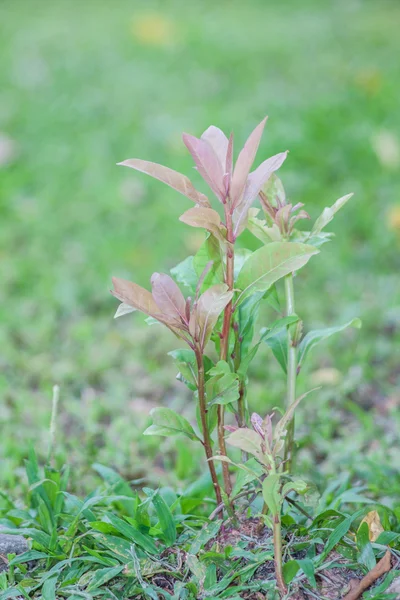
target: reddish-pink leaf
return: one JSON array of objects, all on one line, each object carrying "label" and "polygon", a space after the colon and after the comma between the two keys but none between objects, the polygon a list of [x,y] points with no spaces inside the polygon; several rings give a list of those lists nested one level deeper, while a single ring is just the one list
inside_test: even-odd
[{"label": "reddish-pink leaf", "polygon": [[197,204],[203,206],[209,206],[209,202],[206,196],[200,192],[196,190],[190,180],[185,176],[165,166],[155,163],[139,159],[129,159],[117,164],[122,166],[126,166],[151,176],[152,177],[161,181],[185,196]]},{"label": "reddish-pink leaf", "polygon": [[192,208],[186,211],[180,218],[181,221],[193,227],[198,227],[203,228],[209,231],[221,241],[225,241],[220,215],[215,210],[208,208],[199,207],[197,208]]},{"label": "reddish-pink leaf", "polygon": [[278,170],[286,159],[288,152],[286,151],[273,156],[264,161],[261,165],[250,174],[248,178],[243,197],[243,202],[253,201],[258,195],[263,186],[274,172]]},{"label": "reddish-pink leaf", "polygon": [[246,217],[251,204],[258,195],[262,187],[276,170],[279,169],[286,158],[288,152],[284,152],[273,156],[265,161],[254,171],[249,175],[243,195],[242,200],[236,207],[234,215],[234,233],[236,236],[240,234],[244,226]]},{"label": "reddish-pink leaf", "polygon": [[260,415],[254,412],[251,416],[251,423],[253,427],[253,428],[264,440],[265,434],[265,433],[263,429],[263,420]]},{"label": "reddish-pink leaf", "polygon": [[255,158],[263,132],[267,117],[261,122],[250,135],[239,155],[235,167],[232,179],[231,190],[230,189],[232,204],[234,208],[241,202],[242,197],[250,170]]},{"label": "reddish-pink leaf", "polygon": [[189,330],[193,337],[199,341],[202,348],[204,348],[210,338],[213,329],[220,315],[232,298],[233,292],[228,290],[227,284],[216,284],[204,292],[200,297],[192,312],[189,324]]},{"label": "reddish-pink leaf", "polygon": [[231,133],[228,143],[228,146],[226,155],[225,172],[229,174],[229,178],[231,179],[233,170],[233,133]]},{"label": "reddish-pink leaf", "polygon": [[184,296],[175,282],[171,277],[165,274],[155,273],[151,276],[152,291],[152,295],[161,313],[179,321],[186,322],[186,313],[185,315],[186,302]]},{"label": "reddish-pink leaf", "polygon": [[223,171],[222,166],[213,148],[206,140],[197,138],[188,134],[183,134],[183,140],[193,158],[197,168],[200,174],[218,198],[222,201],[225,195],[223,184]]},{"label": "reddish-pink leaf", "polygon": [[222,166],[223,172],[225,172],[226,161],[228,146],[228,139],[219,127],[211,126],[202,134],[201,138],[207,142],[211,145],[214,151]]},{"label": "reddish-pink leaf", "polygon": [[112,280],[114,288],[111,293],[122,302],[144,313],[149,316],[154,316],[160,312],[160,311],[152,295],[149,291],[134,283],[123,279],[113,277]]}]

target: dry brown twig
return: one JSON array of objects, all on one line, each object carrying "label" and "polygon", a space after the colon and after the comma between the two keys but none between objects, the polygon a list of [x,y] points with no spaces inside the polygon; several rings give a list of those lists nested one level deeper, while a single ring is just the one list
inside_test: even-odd
[{"label": "dry brown twig", "polygon": [[391,554],[388,549],[383,557],[370,572],[361,579],[356,587],[343,597],[343,600],[357,600],[365,590],[366,590],[380,577],[386,573],[391,570]]}]

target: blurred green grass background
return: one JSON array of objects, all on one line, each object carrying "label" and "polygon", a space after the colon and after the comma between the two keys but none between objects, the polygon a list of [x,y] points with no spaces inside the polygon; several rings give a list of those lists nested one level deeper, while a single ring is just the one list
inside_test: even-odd
[{"label": "blurred green grass background", "polygon": [[[43,454],[46,448],[52,384],[60,383],[62,399],[59,436],[60,458],[72,462],[77,488],[90,486],[90,465],[95,459],[117,467],[128,477],[161,477],[175,459],[168,441],[141,439],[150,407],[163,402],[187,406],[187,395],[174,381],[170,359],[164,355],[172,342],[167,332],[143,326],[140,315],[113,322],[115,302],[108,292],[112,273],[147,285],[152,271],[167,270],[197,248],[202,238],[176,220],[189,204],[185,198],[142,175],[117,167],[116,162],[133,156],[160,162],[189,175],[204,191],[180,138],[182,130],[198,135],[211,123],[235,133],[237,148],[266,113],[270,116],[257,160],[289,148],[291,154],[280,172],[290,198],[303,202],[313,218],[342,194],[354,191],[356,196],[332,225],[337,237],[298,279],[298,310],[309,328],[361,316],[365,327],[358,333],[336,338],[312,359],[309,372],[338,385],[325,391],[318,407],[310,407],[301,428],[305,461],[313,462],[313,443],[340,436],[336,446],[349,455],[340,404],[343,399],[373,408],[378,415],[399,408],[399,365],[400,113],[398,109],[400,86],[399,37],[400,3],[394,0],[315,0],[276,2],[271,0],[186,2],[178,0],[140,2],[5,0],[0,5],[0,314],[0,485],[14,487],[20,483],[22,460],[31,441]],[[266,348],[253,371],[251,402],[271,406],[280,401],[282,382]],[[352,425],[353,456],[377,437],[375,428],[365,440],[365,424]],[[177,458],[184,462],[185,445],[181,443]],[[388,446],[396,432],[386,432]]]}]

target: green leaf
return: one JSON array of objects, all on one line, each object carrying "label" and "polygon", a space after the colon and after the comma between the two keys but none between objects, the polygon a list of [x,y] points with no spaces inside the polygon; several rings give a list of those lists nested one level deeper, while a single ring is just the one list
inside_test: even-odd
[{"label": "green leaf", "polygon": [[133,543],[123,538],[111,535],[99,533],[93,535],[97,541],[103,546],[112,553],[120,560],[121,558],[125,560],[124,561],[132,559],[131,548]]},{"label": "green leaf", "polygon": [[286,584],[288,584],[294,579],[297,574],[299,570],[298,560],[288,560],[283,566],[283,576]]},{"label": "green leaf", "polygon": [[305,558],[305,559],[296,560],[299,566],[302,570],[304,574],[307,578],[311,586],[314,590],[317,586],[317,585],[315,577],[315,572],[314,563],[309,559]]},{"label": "green leaf", "polygon": [[311,235],[319,234],[325,226],[331,222],[335,215],[347,202],[353,195],[353,192],[340,198],[330,207],[326,207],[321,214],[316,220],[311,232]]},{"label": "green leaf", "polygon": [[189,256],[180,263],[171,269],[170,270],[171,274],[177,282],[183,285],[188,288],[191,293],[194,294],[197,286],[198,278],[193,262],[194,262],[194,256]]},{"label": "green leaf", "polygon": [[[248,369],[257,352],[262,341],[267,341],[268,339],[275,338],[277,334],[283,330],[286,330],[287,326],[293,324],[299,320],[297,316],[293,315],[294,316],[285,317],[274,321],[269,328],[263,328],[261,331],[261,337],[259,342],[253,346],[253,348],[246,354],[242,358],[238,371],[238,375],[243,379],[245,378]],[[249,298],[244,302],[243,306],[250,300],[257,296],[256,294]],[[244,350],[242,344],[242,352]]]},{"label": "green leaf", "polygon": [[265,341],[273,336],[277,333],[283,330],[286,331],[288,326],[293,324],[300,320],[297,315],[293,315],[285,317],[276,320],[268,327],[262,329],[260,333],[261,335],[260,341]]},{"label": "green leaf", "polygon": [[282,502],[282,497],[280,493],[280,475],[277,473],[272,473],[267,476],[263,482],[262,488],[263,498],[265,503],[273,516],[279,515],[280,513]]},{"label": "green leaf", "polygon": [[[234,486],[232,492],[231,497],[233,498],[239,494],[243,490],[246,485],[252,482],[258,478],[262,476],[265,470],[255,458],[251,458],[240,466],[239,464],[240,469],[236,477]],[[246,467],[246,470],[243,468]]]},{"label": "green leaf", "polygon": [[304,481],[300,479],[293,479],[285,484],[282,489],[282,495],[284,498],[288,494],[293,491],[299,494],[303,494],[307,491],[308,487],[307,483]]},{"label": "green leaf", "polygon": [[248,428],[238,428],[226,438],[226,442],[230,445],[238,448],[243,451],[251,454],[264,464],[266,463],[266,458],[262,450],[262,437],[254,431]]},{"label": "green leaf", "polygon": [[190,554],[186,554],[186,565],[189,569],[193,575],[195,580],[196,584],[202,587],[205,579],[206,573],[206,567],[204,563],[199,561],[195,555]]},{"label": "green leaf", "polygon": [[164,407],[158,407],[160,408],[155,408],[150,411],[150,415],[153,420],[153,424],[145,430],[144,435],[155,435],[166,436],[168,437],[174,435],[182,434],[193,440],[199,440],[199,439],[190,423],[183,417],[171,409]]},{"label": "green leaf", "polygon": [[320,252],[314,247],[309,245],[287,242],[273,242],[255,251],[244,264],[240,272],[237,282],[237,287],[242,290],[237,302],[238,304],[251,294],[261,291],[265,292],[277,281],[288,274],[298,270],[307,263],[311,256]]},{"label": "green leaf", "polygon": [[271,227],[263,220],[254,215],[253,216],[249,215],[247,226],[248,230],[264,244],[267,244],[278,241],[281,241],[282,237],[281,233],[278,226],[274,223]]},{"label": "green leaf", "polygon": [[189,554],[197,555],[200,550],[206,546],[207,542],[214,538],[217,534],[222,524],[222,520],[207,522],[196,536],[191,545],[189,550]]},{"label": "green leaf", "polygon": [[115,494],[128,497],[126,499],[117,501],[116,504],[120,506],[128,516],[134,517],[138,500],[137,496],[137,492],[132,490],[130,486],[121,475],[111,468],[95,462],[92,467],[108,485],[112,486]]},{"label": "green leaf", "polygon": [[212,267],[207,273],[203,281],[202,286],[200,291],[203,292],[211,286],[215,284],[222,283],[224,279],[224,275],[222,261],[220,245],[217,239],[213,235],[209,235],[196,254],[193,259],[193,265],[198,279],[199,278],[210,261],[212,261]]},{"label": "green leaf", "polygon": [[21,554],[16,556],[9,562],[9,566],[13,566],[36,560],[44,559],[49,557],[48,553],[41,552],[34,550],[30,550]]},{"label": "green leaf", "polygon": [[275,357],[286,375],[287,369],[287,331],[282,330],[265,339],[265,343],[270,347]]},{"label": "green leaf", "polygon": [[322,563],[331,551],[348,532],[353,522],[363,514],[364,510],[360,510],[347,517],[339,523],[329,536],[327,542],[323,551],[319,556],[318,561],[319,564]]},{"label": "green leaf", "polygon": [[369,571],[373,569],[376,565],[376,561],[369,535],[370,534],[368,524],[365,522],[360,525],[360,526],[357,532],[357,545],[359,552],[358,562],[366,567]]},{"label": "green leaf", "polygon": [[150,489],[151,495],[151,500],[153,504],[157,514],[162,532],[163,531],[165,543],[172,547],[176,540],[177,534],[175,521],[169,507],[157,490],[154,494]]},{"label": "green leaf", "polygon": [[245,263],[252,254],[253,252],[250,250],[246,248],[239,248],[235,250],[234,267],[234,281],[237,281],[237,279],[242,268]]},{"label": "green leaf", "polygon": [[159,552],[154,542],[150,537],[145,535],[131,525],[125,521],[114,515],[113,513],[107,512],[105,514],[107,518],[114,527],[126,538],[132,542],[138,545],[148,552],[152,554],[158,554]]},{"label": "green leaf", "polygon": [[250,296],[241,303],[236,313],[239,327],[239,335],[242,340],[241,345],[241,353],[244,357],[248,352],[250,346],[254,336],[254,330],[259,311],[260,303],[264,296],[264,295],[261,291]]},{"label": "green leaf", "polygon": [[221,404],[225,405],[236,401],[239,397],[239,382],[237,373],[232,373],[228,364],[224,361],[219,361],[209,372],[210,378],[207,382],[206,386],[206,390],[208,405]]},{"label": "green leaf", "polygon": [[42,596],[42,600],[56,600],[56,587],[58,576],[53,576],[55,577],[51,577],[45,581],[42,587],[41,592]]},{"label": "green leaf", "polygon": [[117,565],[119,566],[109,568],[107,567],[102,569],[98,569],[94,574],[90,581],[89,585],[87,586],[87,590],[90,591],[94,590],[100,587],[121,573],[124,568],[124,565]]},{"label": "green leaf", "polygon": [[173,357],[179,371],[177,378],[193,391],[197,390],[197,363],[195,353],[189,349],[178,349],[168,353],[168,355]]},{"label": "green leaf", "polygon": [[319,248],[324,244],[331,241],[335,236],[332,232],[321,232],[317,234],[314,234],[310,231],[304,231],[294,230],[291,236],[291,240],[295,242],[306,243]]},{"label": "green leaf", "polygon": [[331,336],[344,330],[350,327],[360,329],[362,324],[360,318],[355,318],[350,321],[342,325],[318,330],[311,331],[307,333],[299,345],[298,364],[302,365],[309,352],[313,347]]}]

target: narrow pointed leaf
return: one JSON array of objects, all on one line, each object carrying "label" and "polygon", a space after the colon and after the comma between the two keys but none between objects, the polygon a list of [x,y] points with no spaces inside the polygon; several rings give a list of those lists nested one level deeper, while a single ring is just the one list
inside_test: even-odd
[{"label": "narrow pointed leaf", "polygon": [[221,165],[224,173],[225,172],[226,162],[228,147],[228,139],[221,129],[217,127],[212,125],[202,134],[201,138],[209,143],[213,149]]},{"label": "narrow pointed leaf", "polygon": [[238,304],[251,294],[255,292],[266,291],[278,280],[292,272],[298,270],[307,263],[311,256],[320,252],[314,247],[309,245],[287,242],[273,242],[259,249],[252,254],[244,264],[237,281],[237,287],[242,290],[238,300]]},{"label": "narrow pointed leaf", "polygon": [[115,567],[108,567],[96,570],[87,587],[87,591],[89,592],[93,590],[96,590],[112,579],[119,575],[124,568],[124,565],[119,565]]},{"label": "narrow pointed leaf", "polygon": [[213,148],[206,140],[197,138],[188,134],[183,134],[183,141],[191,154],[198,170],[200,174],[218,198],[222,200],[225,195],[223,184],[223,168]]},{"label": "narrow pointed leaf", "polygon": [[232,179],[231,190],[231,196],[232,206],[235,207],[240,203],[245,187],[250,170],[255,159],[256,155],[263,132],[267,118],[266,116],[262,122],[258,125],[250,135],[240,153],[236,163]]},{"label": "narrow pointed leaf", "polygon": [[254,171],[248,176],[242,200],[235,210],[234,219],[235,226],[234,230],[235,236],[240,233],[241,227],[253,202],[266,182],[270,178],[274,171],[278,170],[283,163],[287,156],[287,151],[276,155],[266,160]]},{"label": "narrow pointed leaf", "polygon": [[211,287],[201,295],[195,308],[192,313],[190,320],[189,327],[191,334],[198,339],[202,347],[204,348],[209,339],[220,314],[231,300],[234,292],[228,290],[227,284],[218,284]]},{"label": "narrow pointed leaf", "polygon": [[154,273],[151,278],[152,290],[152,295],[156,303],[159,308],[160,312],[178,320],[181,319],[186,322],[185,309],[186,302],[182,293],[177,285],[170,276],[166,275],[167,274]]},{"label": "narrow pointed leaf", "polygon": [[287,338],[287,333],[285,330],[281,330],[268,337],[265,340],[265,342],[271,349],[274,355],[281,367],[285,374],[287,373],[287,347],[288,343]]},{"label": "narrow pointed leaf", "polygon": [[360,318],[355,318],[343,325],[327,328],[311,331],[305,335],[299,346],[299,355],[298,359],[299,365],[302,365],[310,350],[319,343],[333,335],[342,331],[350,327],[360,329],[362,324]]},{"label": "narrow pointed leaf", "polygon": [[198,208],[192,208],[186,211],[180,218],[181,221],[190,226],[198,228],[203,228],[210,232],[218,239],[222,241],[225,241],[222,228],[221,219],[217,211],[210,208],[204,208],[200,207]]},{"label": "narrow pointed leaf", "polygon": [[277,473],[272,473],[267,476],[263,482],[262,490],[263,494],[263,498],[265,503],[272,514],[274,516],[279,514],[281,509],[282,499],[280,493],[280,475]]},{"label": "narrow pointed leaf", "polygon": [[129,159],[117,164],[121,166],[126,166],[146,174],[164,183],[185,196],[197,204],[204,206],[209,206],[209,202],[206,196],[200,192],[196,190],[190,180],[185,176],[165,166],[155,163],[139,159]]},{"label": "narrow pointed leaf", "polygon": [[159,520],[160,526],[163,532],[165,541],[168,545],[168,546],[172,546],[175,542],[177,537],[176,526],[173,516],[169,507],[158,491],[152,495],[151,499],[157,514]]},{"label": "narrow pointed leaf", "polygon": [[233,133],[231,133],[228,143],[227,153],[226,156],[225,173],[227,173],[230,181],[232,176],[233,170]]},{"label": "narrow pointed leaf", "polygon": [[111,523],[124,537],[138,545],[148,552],[152,554],[158,554],[159,552],[156,545],[152,538],[144,534],[140,531],[127,522],[113,514],[114,513],[107,512],[106,515],[108,519]]},{"label": "narrow pointed leaf", "polygon": [[326,207],[316,221],[311,231],[311,235],[315,235],[320,233],[324,229],[327,224],[332,221],[335,215],[347,202],[353,195],[353,192],[340,198],[330,207]]},{"label": "narrow pointed leaf", "polygon": [[274,433],[273,437],[275,442],[277,442],[284,437],[285,437],[288,424],[292,420],[295,410],[301,401],[310,394],[320,389],[321,388],[315,388],[303,394],[296,399],[289,407],[283,416],[280,420],[275,427]]}]

